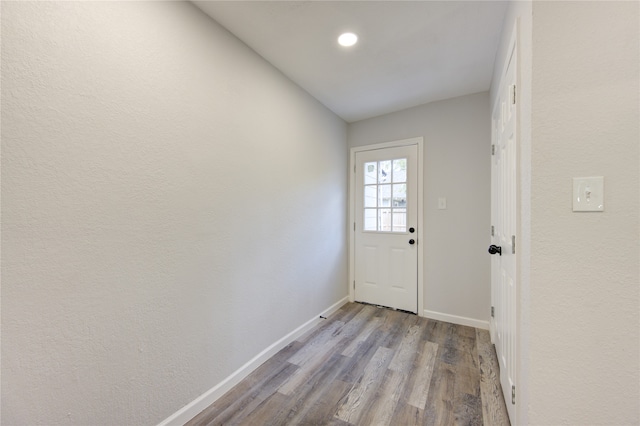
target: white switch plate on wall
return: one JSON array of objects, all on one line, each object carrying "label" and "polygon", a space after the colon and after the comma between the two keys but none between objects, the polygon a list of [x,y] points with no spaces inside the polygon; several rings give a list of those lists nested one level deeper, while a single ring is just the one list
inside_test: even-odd
[{"label": "white switch plate on wall", "polygon": [[438,209],[446,209],[446,198],[444,197],[439,197],[438,200]]},{"label": "white switch plate on wall", "polygon": [[604,176],[596,176],[594,177],[581,177],[573,178],[573,212],[593,212],[604,211]]}]

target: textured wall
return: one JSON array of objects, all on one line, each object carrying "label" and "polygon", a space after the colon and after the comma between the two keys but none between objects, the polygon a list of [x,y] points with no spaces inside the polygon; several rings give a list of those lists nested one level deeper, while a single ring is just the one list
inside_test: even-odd
[{"label": "textured wall", "polygon": [[[489,243],[490,215],[490,121],[488,92],[436,102],[359,122],[348,124],[348,140],[350,147],[360,146],[420,136],[424,136],[424,237],[424,309],[435,312],[488,322],[490,297],[490,259],[486,251]],[[447,197],[447,210],[437,210],[438,197]]]},{"label": "textured wall", "polygon": [[2,424],[155,424],[221,381],[263,349],[346,295],[346,125],[190,4],[169,2],[59,2],[2,2]]},{"label": "textured wall", "polygon": [[[639,66],[640,14],[638,2],[533,2],[532,168],[531,215],[531,315],[529,420],[531,424],[618,424],[640,424],[639,327],[639,211],[640,71]],[[573,213],[571,200],[572,176],[605,176],[605,211],[601,213]]]}]

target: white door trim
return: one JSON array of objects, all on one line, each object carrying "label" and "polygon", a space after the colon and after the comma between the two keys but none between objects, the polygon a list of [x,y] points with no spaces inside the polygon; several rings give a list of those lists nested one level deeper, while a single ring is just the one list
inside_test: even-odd
[{"label": "white door trim", "polygon": [[423,148],[424,142],[422,136],[413,138],[350,148],[349,183],[349,278],[348,284],[349,292],[349,301],[354,302],[355,264],[355,231],[354,227],[355,221],[355,159],[356,153],[366,151],[412,145],[417,145],[418,156],[417,160],[418,166],[418,188],[417,236],[417,266],[418,270],[417,277],[418,316],[424,316],[424,285],[423,281],[424,265],[424,234],[423,229],[424,225],[423,194],[424,183],[423,172]]}]

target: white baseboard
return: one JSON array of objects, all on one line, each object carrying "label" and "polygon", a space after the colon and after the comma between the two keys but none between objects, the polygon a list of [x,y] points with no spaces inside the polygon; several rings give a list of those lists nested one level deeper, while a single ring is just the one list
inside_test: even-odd
[{"label": "white baseboard", "polygon": [[449,322],[455,324],[467,326],[485,330],[489,330],[489,322],[471,318],[464,317],[442,313],[428,310],[425,309],[423,312],[423,316],[427,318],[442,321]]},{"label": "white baseboard", "polygon": [[312,318],[288,334],[265,349],[221,382],[158,424],[158,426],[182,426],[212,404],[268,359],[274,355],[279,351],[311,329],[321,321],[320,316],[326,317],[336,311],[350,300],[347,296],[327,309]]}]

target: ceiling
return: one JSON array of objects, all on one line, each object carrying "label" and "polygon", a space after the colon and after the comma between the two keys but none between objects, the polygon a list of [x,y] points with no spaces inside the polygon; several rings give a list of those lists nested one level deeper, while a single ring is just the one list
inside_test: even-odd
[{"label": "ceiling", "polygon": [[[494,61],[507,5],[507,1],[193,1],[197,6],[348,123],[435,101],[489,90]],[[360,41],[350,49],[337,45],[337,36],[346,31],[357,33]]]}]

